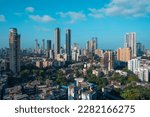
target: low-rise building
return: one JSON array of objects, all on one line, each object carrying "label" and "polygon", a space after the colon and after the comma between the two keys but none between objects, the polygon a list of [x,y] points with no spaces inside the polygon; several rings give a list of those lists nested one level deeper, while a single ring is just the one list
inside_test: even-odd
[{"label": "low-rise building", "polygon": [[116,70],[115,72],[120,74],[122,76],[126,77],[128,75],[127,72],[125,72],[121,70]]},{"label": "low-rise building", "polygon": [[43,61],[39,60],[40,61],[36,61],[36,67],[41,68],[43,68]]},{"label": "low-rise building", "polygon": [[75,83],[69,86],[68,87],[68,100],[96,100],[97,98],[97,86],[91,83],[87,82],[85,82],[83,78],[76,78],[75,81]]}]

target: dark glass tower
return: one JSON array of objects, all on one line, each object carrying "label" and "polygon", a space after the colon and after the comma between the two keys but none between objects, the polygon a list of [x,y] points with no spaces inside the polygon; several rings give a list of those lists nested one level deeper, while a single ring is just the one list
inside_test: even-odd
[{"label": "dark glass tower", "polygon": [[47,50],[49,51],[51,48],[51,40],[47,40]]},{"label": "dark glass tower", "polygon": [[67,61],[71,61],[71,31],[72,30],[68,29],[66,31],[66,51],[67,57]]},{"label": "dark glass tower", "polygon": [[54,48],[55,58],[59,53],[60,55],[60,29],[58,28],[56,28],[54,34]]}]

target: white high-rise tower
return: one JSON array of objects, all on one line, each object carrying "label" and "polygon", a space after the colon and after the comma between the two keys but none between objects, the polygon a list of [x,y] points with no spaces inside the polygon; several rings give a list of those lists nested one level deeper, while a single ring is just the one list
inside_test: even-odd
[{"label": "white high-rise tower", "polygon": [[125,45],[124,43],[125,48],[130,48],[131,50],[131,55],[132,59],[134,57],[136,57],[136,33],[134,32],[130,32],[132,33],[126,33],[125,38]]}]

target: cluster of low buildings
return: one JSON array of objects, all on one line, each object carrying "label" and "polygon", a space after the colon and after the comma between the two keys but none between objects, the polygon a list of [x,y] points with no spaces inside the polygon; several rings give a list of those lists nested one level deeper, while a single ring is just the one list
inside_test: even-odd
[{"label": "cluster of low buildings", "polygon": [[1,78],[0,81],[0,98],[4,100],[95,100],[98,98],[97,85],[88,82],[83,79],[85,78],[76,78],[74,79],[74,83],[68,86],[62,86],[58,85],[54,82],[51,80],[47,79],[44,83],[44,84],[37,80],[20,85],[17,85],[13,87],[9,88],[5,87],[7,80],[6,78]]},{"label": "cluster of low buildings", "polygon": [[68,86],[68,100],[96,100],[97,98],[97,86],[95,84],[84,81],[84,78],[76,78],[74,84]]},{"label": "cluster of low buildings", "polygon": [[27,94],[23,94],[22,92],[22,88],[19,84],[19,86],[15,86],[10,88],[6,88],[5,90],[3,99],[6,100],[24,100],[28,99],[28,95]]},{"label": "cluster of low buildings", "polygon": [[8,79],[7,75],[0,75],[0,99],[3,99],[4,91],[7,86],[7,77]]},{"label": "cluster of low buildings", "polygon": [[58,100],[56,99],[62,100],[60,99],[64,100],[67,99],[67,88],[61,87],[57,85],[52,81],[47,79],[45,82],[45,84],[41,84],[41,82],[36,80],[27,83],[22,85],[18,85],[10,88],[6,88],[3,93],[3,99],[6,100]]},{"label": "cluster of low buildings", "polygon": [[65,65],[65,61],[59,61],[47,59],[42,59],[44,58],[41,59],[36,61],[36,67],[41,68],[54,67],[61,67]]}]

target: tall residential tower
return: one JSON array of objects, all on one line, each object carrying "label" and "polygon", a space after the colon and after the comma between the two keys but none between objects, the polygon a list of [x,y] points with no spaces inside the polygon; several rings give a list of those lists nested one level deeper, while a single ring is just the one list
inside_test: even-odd
[{"label": "tall residential tower", "polygon": [[66,31],[66,51],[67,57],[67,61],[71,61],[71,31],[72,30],[68,29]]},{"label": "tall residential tower", "polygon": [[131,55],[132,59],[134,57],[136,57],[136,33],[134,32],[130,32],[132,33],[126,33],[125,38],[125,46],[124,44],[125,48],[130,48],[131,50]]},{"label": "tall residential tower", "polygon": [[86,48],[88,51],[94,53],[94,51],[98,48],[97,37],[94,38],[94,37],[89,41],[87,41]]},{"label": "tall residential tower", "polygon": [[10,65],[10,69],[14,74],[18,74],[16,73],[20,72],[20,36],[17,32],[17,29],[15,28],[11,28],[9,31],[9,44],[10,52],[9,57]]},{"label": "tall residential tower", "polygon": [[56,28],[54,34],[54,50],[55,58],[59,53],[60,55],[60,29],[58,28]]}]

